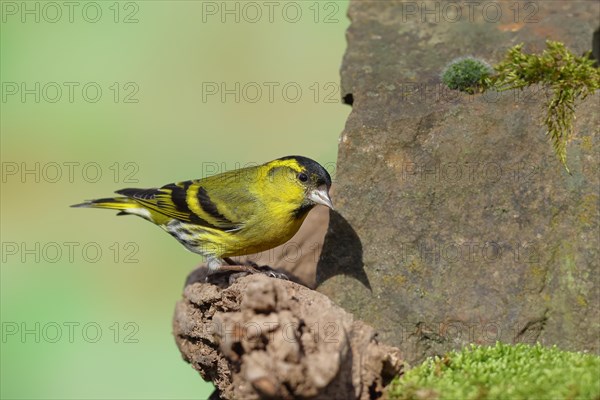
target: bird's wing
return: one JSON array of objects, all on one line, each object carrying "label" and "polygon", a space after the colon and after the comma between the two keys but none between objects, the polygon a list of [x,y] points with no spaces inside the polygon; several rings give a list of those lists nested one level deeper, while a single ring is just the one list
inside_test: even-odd
[{"label": "bird's wing", "polygon": [[224,231],[233,231],[241,229],[244,224],[244,218],[239,211],[248,208],[248,201],[252,201],[247,192],[239,193],[238,189],[229,182],[218,182],[208,179],[193,180],[170,184],[157,189],[123,189],[116,192],[133,199],[148,209],[178,220]]}]

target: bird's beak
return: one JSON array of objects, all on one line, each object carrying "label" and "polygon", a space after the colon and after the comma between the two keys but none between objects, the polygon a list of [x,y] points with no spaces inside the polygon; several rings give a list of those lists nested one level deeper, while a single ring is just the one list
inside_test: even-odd
[{"label": "bird's beak", "polygon": [[328,193],[328,189],[326,185],[322,185],[317,188],[310,191],[307,197],[315,203],[323,205],[328,207],[333,210],[333,205]]}]

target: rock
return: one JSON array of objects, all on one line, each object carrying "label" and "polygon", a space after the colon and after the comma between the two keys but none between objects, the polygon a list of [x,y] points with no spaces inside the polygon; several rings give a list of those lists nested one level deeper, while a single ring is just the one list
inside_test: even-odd
[{"label": "rock", "polygon": [[[444,66],[456,57],[472,55],[496,64],[509,47],[524,41],[526,51],[541,52],[546,39],[562,41],[578,55],[591,49],[593,32],[600,25],[600,3],[584,1],[455,3],[442,1],[406,2],[373,2],[351,1],[348,13],[352,23],[347,32],[348,45],[342,68],[342,95],[353,107],[340,141],[333,200],[339,215],[337,224],[346,223],[347,241],[354,240],[353,246],[325,245],[337,239],[331,222],[317,270],[319,290],[380,332],[383,341],[400,349],[410,363],[469,343],[492,344],[496,341],[556,344],[563,349],[600,352],[599,215],[599,131],[598,94],[586,100],[576,111],[575,136],[568,145],[568,163],[573,175],[567,174],[556,157],[542,125],[544,94],[541,88],[501,94],[465,95],[442,88],[438,77]],[[494,11],[501,10],[496,23]],[[349,276],[337,273],[355,271]]]},{"label": "rock", "polygon": [[173,324],[175,338],[183,357],[207,380],[213,381],[220,397],[226,399],[290,398],[323,399],[335,398],[352,399],[370,399],[379,397],[392,378],[402,373],[403,365],[398,349],[378,343],[374,330],[337,306],[324,295],[293,282],[256,275],[238,278],[232,285],[204,283],[205,269],[200,268],[189,277],[184,293],[184,298],[177,304]]}]

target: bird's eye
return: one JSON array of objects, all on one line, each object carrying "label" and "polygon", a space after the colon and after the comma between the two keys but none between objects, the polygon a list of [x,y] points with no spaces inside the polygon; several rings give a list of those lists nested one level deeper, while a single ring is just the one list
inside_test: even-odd
[{"label": "bird's eye", "polygon": [[308,180],[308,176],[304,173],[299,173],[297,177],[298,177],[298,179],[302,182],[307,182]]}]

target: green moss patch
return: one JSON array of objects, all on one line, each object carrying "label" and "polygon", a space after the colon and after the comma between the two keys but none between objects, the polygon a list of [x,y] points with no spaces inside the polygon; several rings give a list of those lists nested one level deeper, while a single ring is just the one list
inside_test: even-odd
[{"label": "green moss patch", "polygon": [[389,399],[458,399],[462,400],[475,399],[479,400],[496,399],[600,399],[600,357],[588,354],[561,351],[555,347],[547,348],[540,345],[531,346],[523,344],[513,345],[499,343],[491,347],[471,346],[458,352],[454,351],[444,356],[426,360],[423,364],[410,370],[391,384],[388,393]]}]

